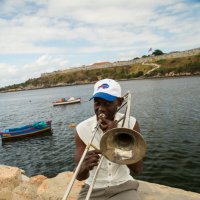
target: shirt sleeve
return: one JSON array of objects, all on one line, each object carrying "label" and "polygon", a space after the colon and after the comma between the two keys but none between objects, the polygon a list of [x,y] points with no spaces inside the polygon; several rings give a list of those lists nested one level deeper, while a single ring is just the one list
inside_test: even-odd
[{"label": "shirt sleeve", "polygon": [[77,125],[76,128],[77,133],[81,140],[87,145],[88,141],[87,140],[87,134],[84,134],[84,132],[87,133],[83,125],[81,123]]}]

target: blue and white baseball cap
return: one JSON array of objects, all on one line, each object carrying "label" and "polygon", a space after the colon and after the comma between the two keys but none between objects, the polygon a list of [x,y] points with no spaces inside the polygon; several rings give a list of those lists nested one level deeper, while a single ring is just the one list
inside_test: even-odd
[{"label": "blue and white baseball cap", "polygon": [[119,84],[119,83],[114,80],[110,79],[101,79],[103,80],[99,80],[94,86],[94,90],[93,95],[90,99],[91,100],[95,98],[100,98],[104,99],[108,101],[113,101],[117,99],[119,97],[121,97],[121,88]]}]

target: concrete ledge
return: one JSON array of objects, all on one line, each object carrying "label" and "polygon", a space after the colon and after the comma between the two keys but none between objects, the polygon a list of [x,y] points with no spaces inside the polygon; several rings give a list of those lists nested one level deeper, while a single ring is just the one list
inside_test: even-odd
[{"label": "concrete ledge", "polygon": [[139,181],[140,184],[138,190],[142,199],[143,200],[200,200],[200,195],[199,193],[191,192],[176,188],[166,186],[158,184],[146,182],[144,181]]}]

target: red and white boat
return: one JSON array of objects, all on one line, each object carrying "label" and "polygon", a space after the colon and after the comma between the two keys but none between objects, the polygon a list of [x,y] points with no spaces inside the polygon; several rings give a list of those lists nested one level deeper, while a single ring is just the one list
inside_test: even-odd
[{"label": "red and white boat", "polygon": [[62,98],[59,100],[51,103],[53,103],[53,106],[64,105],[70,104],[81,103],[81,98],[80,97],[78,98],[71,97],[69,98]]}]

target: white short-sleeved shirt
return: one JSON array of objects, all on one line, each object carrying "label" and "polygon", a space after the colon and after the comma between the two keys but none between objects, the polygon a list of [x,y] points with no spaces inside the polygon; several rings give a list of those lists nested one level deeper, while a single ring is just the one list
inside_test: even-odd
[{"label": "white short-sleeved shirt", "polygon": [[[102,164],[98,173],[94,187],[95,188],[103,188],[108,186],[112,186],[121,184],[129,180],[133,180],[133,178],[130,174],[130,170],[129,169],[126,165],[122,165],[116,164],[112,162],[105,158],[104,158]],[[91,139],[92,135],[97,124],[96,115],[94,115],[94,116],[84,121],[77,125],[76,129],[79,136],[83,142],[87,145]],[[95,137],[92,143],[93,144],[98,148],[100,148],[100,141],[103,134],[103,131],[99,128],[97,132],[96,131]],[[91,184],[94,174],[96,170],[95,166],[94,169],[90,171],[90,175],[88,179],[86,179],[85,183],[89,185]],[[134,117],[130,117],[130,127],[133,128],[136,122],[136,120]],[[117,113],[115,117],[115,121],[116,120],[120,119],[123,115],[124,114],[118,113]],[[118,127],[121,127],[122,122],[118,122]]]}]

